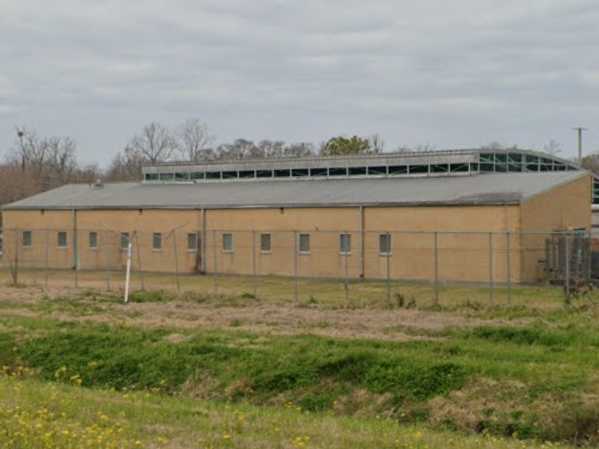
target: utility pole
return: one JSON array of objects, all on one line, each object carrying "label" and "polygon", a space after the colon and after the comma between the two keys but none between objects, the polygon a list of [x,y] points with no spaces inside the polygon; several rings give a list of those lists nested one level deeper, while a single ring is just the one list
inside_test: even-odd
[{"label": "utility pole", "polygon": [[577,131],[578,141],[578,159],[579,163],[582,163],[582,136],[583,132],[588,130],[587,128],[581,127],[575,127],[574,130]]},{"label": "utility pole", "polygon": [[22,158],[21,163],[21,167],[23,173],[25,170],[26,163],[25,158],[25,154],[23,144],[24,131],[21,129],[17,128],[17,135],[19,140],[21,153]]}]

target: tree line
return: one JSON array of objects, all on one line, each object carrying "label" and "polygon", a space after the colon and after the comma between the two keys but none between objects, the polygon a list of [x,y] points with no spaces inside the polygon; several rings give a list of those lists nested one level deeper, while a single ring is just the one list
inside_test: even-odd
[{"label": "tree line", "polygon": [[[385,144],[378,135],[368,137],[354,136],[336,136],[317,146],[308,142],[288,143],[278,140],[262,140],[257,142],[241,138],[229,143],[215,144],[215,139],[204,122],[197,119],[190,119],[175,128],[169,128],[157,122],[149,123],[130,139],[105,168],[95,165],[84,165],[79,162],[77,143],[69,136],[39,136],[35,130],[18,126],[14,143],[0,164],[0,205],[8,203],[70,183],[92,183],[99,179],[108,182],[141,180],[143,165],[175,161],[201,162],[206,161],[308,157],[379,153],[384,151]],[[585,167],[599,173],[599,155],[589,155],[583,161]],[[427,144],[414,147],[403,146],[393,149],[400,152],[413,151],[433,151],[435,147]],[[547,152],[554,154],[561,152],[560,144],[552,140],[542,148]],[[518,148],[494,142],[482,147],[488,149],[499,149]]]}]

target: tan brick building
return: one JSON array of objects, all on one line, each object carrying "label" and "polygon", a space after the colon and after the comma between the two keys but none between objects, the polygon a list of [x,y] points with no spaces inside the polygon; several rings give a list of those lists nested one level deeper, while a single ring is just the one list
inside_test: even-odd
[{"label": "tan brick building", "polygon": [[[545,236],[539,233],[578,229],[588,231],[591,227],[592,177],[585,171],[569,169],[483,173],[480,160],[469,154],[429,153],[422,155],[392,155],[345,158],[209,164],[166,165],[146,168],[144,182],[98,185],[70,185],[3,207],[4,235],[4,259],[15,253],[33,266],[88,270],[122,267],[128,240],[134,242],[137,268],[157,272],[178,270],[186,273],[297,274],[308,277],[339,276],[381,278],[387,275],[400,279],[431,279],[433,267],[431,260],[433,247],[440,255],[437,268],[446,280],[477,282],[488,280],[489,268],[498,282],[506,280],[510,269],[512,282],[537,281]],[[489,262],[489,244],[493,254]]]}]

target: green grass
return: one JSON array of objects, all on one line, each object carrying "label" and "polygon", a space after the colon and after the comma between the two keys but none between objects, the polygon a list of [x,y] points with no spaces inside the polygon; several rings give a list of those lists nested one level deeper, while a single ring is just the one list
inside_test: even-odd
[{"label": "green grass", "polygon": [[119,449],[141,448],[200,449],[258,448],[313,449],[517,449],[565,448],[565,446],[530,441],[524,442],[487,436],[465,436],[455,432],[433,430],[423,425],[401,425],[390,419],[340,417],[329,414],[307,414],[294,407],[256,407],[245,404],[225,404],[144,393],[119,393],[108,391],[85,389],[71,386],[0,376],[0,447],[14,449]]},{"label": "green grass", "polygon": [[[366,340],[341,340],[311,336],[275,336],[235,331],[183,331],[172,329],[146,329],[16,317],[0,318],[0,364],[14,367],[23,366],[34,369],[40,379],[50,381],[77,382],[86,387],[153,391],[232,403],[278,406],[289,404],[310,412],[325,412],[343,415],[388,416],[408,424],[424,424],[470,432],[484,431],[499,435],[595,443],[599,429],[599,398],[596,378],[599,362],[596,352],[599,341],[599,328],[586,325],[586,314],[580,314],[562,326],[548,326],[540,322],[518,327],[482,327],[460,330],[449,330],[435,339],[397,343]],[[478,410],[475,405],[482,401],[486,404]],[[180,337],[174,340],[169,337],[175,333]]]},{"label": "green grass", "polygon": [[[511,302],[508,302],[508,289],[497,285],[492,299],[488,286],[483,284],[457,285],[439,283],[439,305],[434,305],[434,290],[431,282],[393,280],[389,283],[391,298],[387,294],[387,283],[383,280],[350,280],[347,299],[343,279],[325,279],[301,278],[297,281],[298,297],[295,297],[296,280],[289,277],[263,276],[258,277],[231,275],[181,275],[178,279],[172,274],[132,273],[132,291],[143,289],[150,291],[160,290],[176,292],[178,283],[181,292],[194,292],[213,297],[254,296],[269,303],[286,303],[295,302],[317,304],[324,307],[381,308],[395,308],[400,302],[418,308],[441,307],[445,310],[469,311],[476,313],[493,304],[510,305],[513,313],[519,308],[519,313],[535,315],[536,311],[559,310],[564,303],[562,288],[555,286],[514,286],[511,290]],[[75,278],[73,270],[48,271],[48,286],[55,288],[60,287],[71,288],[77,286],[84,288],[110,288],[114,291],[122,290],[124,286],[124,272],[80,271]],[[23,270],[20,274],[20,282],[27,285],[46,286],[46,273],[40,270]],[[0,270],[0,283],[9,283],[8,272]],[[599,299],[598,293],[591,293],[590,298]]]}]

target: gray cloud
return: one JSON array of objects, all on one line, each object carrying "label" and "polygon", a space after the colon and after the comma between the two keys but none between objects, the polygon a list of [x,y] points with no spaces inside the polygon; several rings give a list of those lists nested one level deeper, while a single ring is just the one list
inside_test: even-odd
[{"label": "gray cloud", "polygon": [[[0,152],[11,145],[17,123],[35,127],[42,133],[75,136],[85,160],[107,162],[144,123],[155,119],[173,125],[192,115],[206,121],[221,142],[238,137],[318,141],[338,133],[381,133],[390,149],[401,144],[428,143],[447,148],[480,145],[496,140],[536,147],[553,138],[565,144],[565,155],[574,155],[574,137],[571,127],[580,124],[592,128],[599,119],[599,61],[597,57],[599,6],[594,0],[537,0],[523,1],[467,0],[423,0],[419,2],[336,0],[319,1],[267,0],[194,0],[129,2],[0,0]],[[599,150],[599,124],[587,137],[589,149]]]}]

